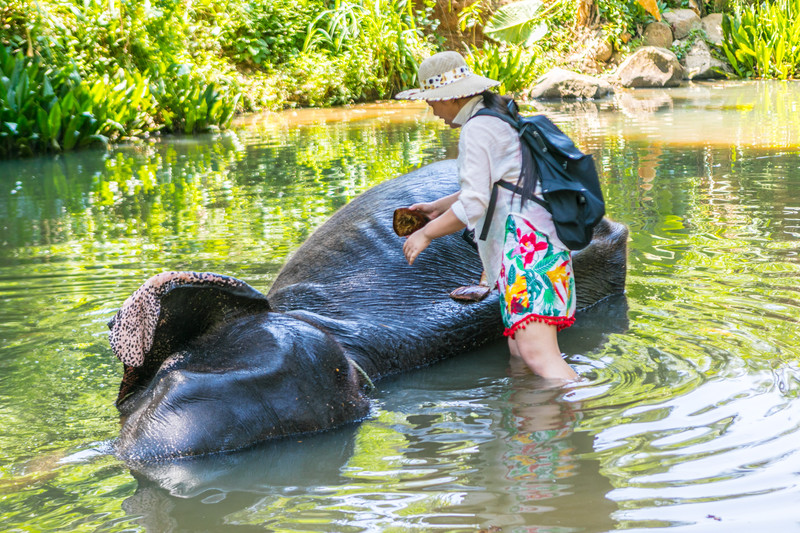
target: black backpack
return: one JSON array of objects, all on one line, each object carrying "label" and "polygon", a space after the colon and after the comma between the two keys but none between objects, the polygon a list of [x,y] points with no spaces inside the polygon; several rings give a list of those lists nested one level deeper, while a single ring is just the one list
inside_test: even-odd
[{"label": "black backpack", "polygon": [[[605,206],[597,172],[591,155],[582,153],[568,136],[544,115],[520,116],[513,100],[508,106],[511,117],[487,108],[480,109],[473,117],[483,115],[492,116],[505,121],[518,131],[522,143],[529,148],[535,165],[536,174],[541,183],[542,199],[535,196],[527,197],[546,208],[552,215],[557,235],[564,245],[573,250],[583,249],[591,242],[594,228],[605,215]],[[520,187],[504,181],[497,181],[493,188],[480,239],[485,241],[494,210],[498,186],[523,194]]]}]

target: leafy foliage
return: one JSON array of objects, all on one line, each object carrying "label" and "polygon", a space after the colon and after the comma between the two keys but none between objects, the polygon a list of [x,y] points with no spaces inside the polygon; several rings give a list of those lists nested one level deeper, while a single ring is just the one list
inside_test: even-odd
[{"label": "leafy foliage", "polygon": [[230,25],[223,28],[223,48],[236,62],[266,67],[285,64],[297,55],[303,47],[308,27],[316,16],[325,9],[323,1],[303,0],[296,2],[268,2],[251,0],[234,7],[238,10]]},{"label": "leafy foliage", "polygon": [[[150,130],[194,132],[227,126],[239,99],[234,88],[237,84],[232,65],[220,61],[219,31],[212,31],[210,21],[225,22],[216,18],[222,7],[208,0],[189,2],[181,0],[165,0],[155,3],[126,0],[51,0],[26,7],[22,4],[7,8],[3,15],[9,20],[17,20],[22,13],[30,18],[23,23],[26,41],[12,35],[3,40],[19,51],[23,48],[54,76],[73,80],[75,94],[94,91],[115,79],[118,84],[124,75],[134,83],[145,84],[151,106],[142,109],[142,98],[126,101],[110,91],[106,98],[112,106],[118,106],[121,111],[132,107],[156,121],[157,125],[151,124]],[[123,129],[108,139],[137,135],[135,126],[130,130],[121,122]],[[69,149],[70,140],[60,148]]]},{"label": "leafy foliage", "polygon": [[48,70],[39,59],[26,57],[20,52],[13,56],[6,47],[0,46],[0,140],[0,154],[6,157],[51,151],[60,152],[96,143],[104,145],[126,136],[140,135],[154,129],[151,113],[155,105],[147,80],[136,73],[130,74],[120,70],[114,76],[105,75],[92,83],[84,83],[76,71],[67,69],[56,71]]},{"label": "leafy foliage", "polygon": [[[196,132],[226,128],[235,112],[300,105],[323,106],[385,98],[402,89],[415,86],[418,63],[441,47],[435,0],[164,0],[7,0],[0,5],[0,45],[3,49],[3,69],[12,69],[3,78],[2,152],[4,156],[63,150],[158,132]],[[524,89],[573,44],[574,5],[566,0],[523,0],[507,4],[492,14],[492,0],[475,0],[458,12],[458,27],[481,45],[465,45],[473,69],[503,82],[500,90],[514,92]],[[741,76],[797,78],[800,61],[800,0],[771,0],[757,5],[741,0],[725,23],[727,57]],[[668,6],[660,0],[595,0],[603,35],[618,49]],[[69,117],[57,132],[49,128],[49,114],[54,111],[50,90]],[[39,120],[39,108],[48,120]]]},{"label": "leafy foliage", "polygon": [[334,7],[321,13],[310,26],[303,48],[303,52],[319,51],[331,56],[345,56],[350,74],[349,84],[356,89],[355,96],[357,100],[366,97],[387,97],[399,90],[415,84],[417,67],[420,60],[433,52],[433,46],[427,40],[417,22],[413,4],[410,0],[337,0]]},{"label": "leafy foliage", "polygon": [[724,14],[723,19],[723,32],[724,36],[723,49],[731,65],[739,76],[746,77],[754,77],[786,79],[800,77],[800,0],[768,0],[762,3],[737,3],[734,8],[733,15]]},{"label": "leafy foliage", "polygon": [[508,92],[517,92],[529,87],[541,73],[543,66],[536,61],[543,55],[541,49],[510,45],[502,47],[484,42],[483,48],[471,47],[465,59],[473,71],[479,74],[502,82],[498,89],[501,94]]},{"label": "leafy foliage", "polygon": [[[503,43],[524,46],[530,46],[544,37],[548,31],[547,24],[543,19],[547,13],[541,0],[525,0],[508,4],[502,7],[489,19],[484,28],[484,34],[496,41]],[[557,1],[554,5],[560,4]]]},{"label": "leafy foliage", "polygon": [[[225,128],[235,112],[296,105],[332,105],[386,97],[415,82],[417,62],[435,51],[432,38],[424,36],[420,23],[432,25],[430,1],[416,9],[411,0],[300,0],[296,2],[256,0],[67,0],[9,0],[0,7],[0,42],[13,54],[33,58],[53,77],[62,71],[90,89],[105,79],[117,79],[121,69],[147,84],[152,108],[139,110],[150,118],[152,130],[187,133]],[[41,142],[26,143],[31,152],[41,151]],[[15,117],[7,117],[10,124],[26,124]],[[125,131],[113,138],[135,135],[134,131]]]},{"label": "leafy foliage", "polygon": [[[656,19],[638,0],[597,0],[598,15],[603,23],[603,30],[617,50],[623,47],[626,41],[625,34],[633,35],[637,32],[637,28]],[[659,1],[655,7],[659,8],[659,13],[665,9]]]},{"label": "leafy foliage", "polygon": [[163,107],[159,116],[166,128],[171,131],[189,133],[214,129],[219,125],[227,125],[233,116],[239,96],[225,86],[217,86],[214,82],[208,83],[201,77],[192,72],[191,64],[173,64],[166,67],[153,85],[153,94]]},{"label": "leafy foliage", "polygon": [[487,15],[489,10],[487,4],[487,0],[477,0],[474,2],[464,7],[458,14],[459,29],[463,32],[469,29],[473,29],[478,26],[484,26]]}]

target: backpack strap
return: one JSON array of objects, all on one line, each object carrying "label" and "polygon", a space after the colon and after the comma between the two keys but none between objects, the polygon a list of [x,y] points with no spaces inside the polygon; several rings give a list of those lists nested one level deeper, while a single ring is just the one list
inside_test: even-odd
[{"label": "backpack strap", "polygon": [[[523,195],[524,191],[518,186],[501,180],[494,183],[487,210],[483,227],[479,239],[485,241],[488,235],[489,228],[493,217],[497,199],[498,187],[502,187],[515,193]],[[534,195],[531,195],[527,198],[534,201],[548,210],[548,203]]]},{"label": "backpack strap", "polygon": [[[518,186],[501,180],[494,183],[486,213],[484,225],[480,234],[479,239],[485,241],[488,235],[488,233],[494,213],[497,200],[498,186],[504,188],[522,196],[524,195],[524,191]],[[521,145],[525,142],[522,138],[525,132],[526,128],[520,129],[520,121],[512,117],[519,117],[517,105],[512,101],[508,105],[511,116],[502,114],[487,108],[483,108],[477,111],[471,118],[478,116],[491,116],[502,120],[510,125],[519,135]],[[527,199],[533,200],[544,208],[549,210],[548,202],[532,194],[527,196]],[[547,150],[543,142],[541,148],[545,151]],[[537,140],[542,140],[537,135]]]},{"label": "backpack strap", "polygon": [[486,108],[484,107],[475,112],[470,119],[479,116],[490,116],[501,119],[506,122],[516,130],[519,131],[519,121],[512,117],[508,115],[502,114],[492,109]]},{"label": "backpack strap", "polygon": [[[510,125],[517,132],[522,144],[527,144],[535,155],[541,156],[549,150],[537,125],[530,122],[523,123],[518,113],[516,106],[513,101],[509,103],[509,112],[513,114],[511,116],[499,113],[495,110],[484,108],[477,111],[471,118],[478,116],[491,116],[502,120]],[[529,130],[535,142],[527,142],[523,138]]]}]

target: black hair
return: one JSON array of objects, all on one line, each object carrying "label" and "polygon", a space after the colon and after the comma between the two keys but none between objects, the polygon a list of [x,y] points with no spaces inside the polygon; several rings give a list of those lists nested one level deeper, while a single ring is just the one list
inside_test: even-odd
[{"label": "black hair", "polygon": [[[536,169],[530,147],[520,139],[522,159],[521,173],[519,178],[518,187],[522,189],[522,195],[521,205],[524,206],[526,201],[533,196],[538,178],[537,170]],[[516,103],[511,97],[499,95],[489,90],[487,90],[481,93],[484,107],[519,121],[518,107]]]}]

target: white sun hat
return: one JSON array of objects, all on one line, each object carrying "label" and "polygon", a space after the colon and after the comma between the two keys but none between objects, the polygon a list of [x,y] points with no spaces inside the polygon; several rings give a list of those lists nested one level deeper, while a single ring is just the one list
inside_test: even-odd
[{"label": "white sun hat", "polygon": [[420,64],[418,72],[420,87],[400,92],[394,98],[399,99],[439,101],[459,98],[476,95],[501,83],[473,73],[462,56],[458,52],[446,51],[430,56]]}]

